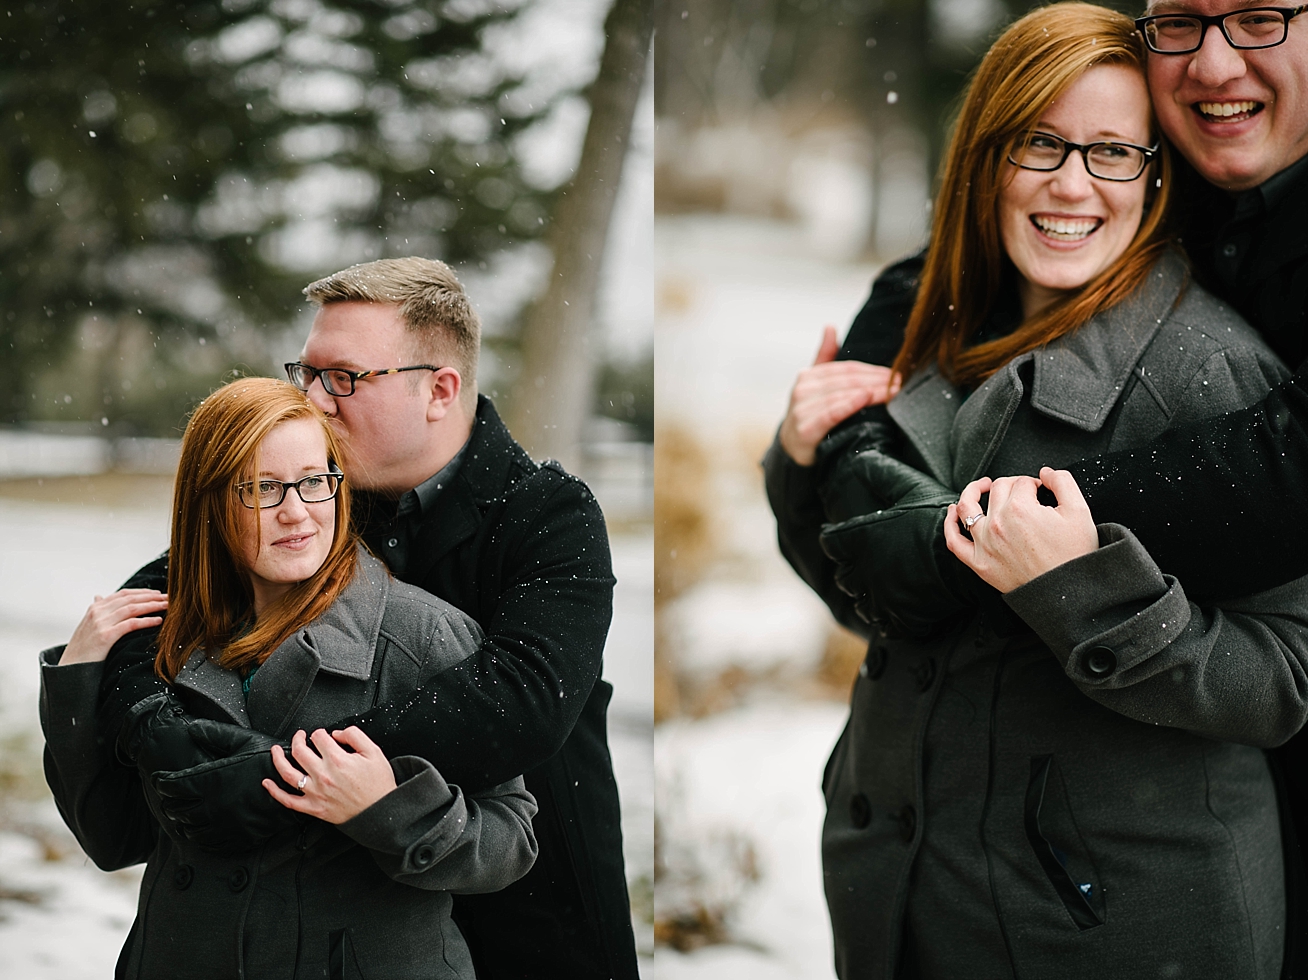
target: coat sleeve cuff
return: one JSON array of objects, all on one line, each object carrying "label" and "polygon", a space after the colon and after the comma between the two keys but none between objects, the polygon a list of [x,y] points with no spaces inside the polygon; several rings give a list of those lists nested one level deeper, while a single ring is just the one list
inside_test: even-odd
[{"label": "coat sleeve cuff", "polygon": [[88,662],[59,666],[58,661],[64,650],[64,645],[42,650],[38,656],[40,669],[39,717],[48,748],[60,771],[72,779],[99,771],[103,749],[95,723],[99,687],[103,676],[103,662]]},{"label": "coat sleeve cuff", "polygon": [[103,675],[103,662],[86,662],[61,666],[57,663],[64,650],[64,645],[42,650],[39,656],[41,688],[40,703],[41,720],[49,742],[57,735],[66,744],[76,744],[95,737],[95,713],[100,685]]},{"label": "coat sleeve cuff", "polygon": [[779,517],[806,517],[815,511],[821,515],[821,502],[818,495],[816,466],[802,466],[794,461],[780,444],[778,433],[766,453],[762,462],[764,471],[766,491],[775,513]]},{"label": "coat sleeve cuff", "polygon": [[1125,682],[1121,675],[1171,644],[1186,628],[1190,619],[1190,604],[1178,581],[1162,573],[1137,538],[1127,528],[1116,524],[1099,525],[1099,549],[1059,566],[1005,595],[1006,603],[1048,644],[1074,683],[1111,688]]},{"label": "coat sleeve cuff", "polygon": [[425,760],[414,756],[399,756],[390,761],[398,787],[377,802],[337,828],[374,853],[385,871],[392,876],[422,874],[441,859],[458,838],[467,822],[467,808],[460,789],[449,786],[436,768]]}]

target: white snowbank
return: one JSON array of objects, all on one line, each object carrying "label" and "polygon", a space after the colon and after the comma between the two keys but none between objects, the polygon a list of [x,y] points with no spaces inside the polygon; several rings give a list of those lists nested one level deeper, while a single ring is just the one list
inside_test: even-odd
[{"label": "white snowbank", "polygon": [[656,790],[663,837],[681,842],[707,841],[731,831],[752,841],[761,875],[757,885],[745,891],[736,916],[728,923],[737,945],[708,947],[687,956],[663,947],[657,951],[653,976],[658,980],[766,980],[788,978],[811,980],[833,977],[831,940],[822,891],[819,839],[824,810],[819,784],[823,767],[847,716],[847,708],[838,704],[774,702],[754,705],[698,721],[673,721],[660,726],[655,733]]}]

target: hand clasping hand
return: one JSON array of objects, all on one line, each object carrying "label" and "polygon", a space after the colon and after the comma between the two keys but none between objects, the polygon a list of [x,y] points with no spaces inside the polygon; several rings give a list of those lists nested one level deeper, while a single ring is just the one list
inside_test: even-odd
[{"label": "hand clasping hand", "polygon": [[[943,530],[950,551],[987,583],[1006,594],[1058,566],[1098,549],[1098,535],[1091,512],[1070,471],[1041,468],[1038,480],[1026,476],[979,479],[965,487],[957,504],[950,505]],[[1052,508],[1037,501],[1037,492],[1041,486],[1047,487],[1058,501]],[[988,492],[990,496],[987,510],[983,514],[979,497]],[[963,535],[960,525],[967,527],[972,540]]]},{"label": "hand clasping hand", "polygon": [[273,763],[283,781],[299,790],[301,795],[290,794],[270,779],[263,779],[263,786],[272,797],[287,808],[316,817],[332,824],[342,824],[357,815],[396,788],[393,770],[382,750],[358,727],[352,726],[342,731],[329,732],[320,728],[312,733],[310,746],[303,730],[296,732],[291,741],[291,756],[301,769],[294,767],[279,744],[271,748]]}]

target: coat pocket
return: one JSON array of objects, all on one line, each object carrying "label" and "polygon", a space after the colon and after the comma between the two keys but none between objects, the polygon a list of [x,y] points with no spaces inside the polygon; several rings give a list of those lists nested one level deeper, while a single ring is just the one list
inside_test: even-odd
[{"label": "coat pocket", "polygon": [[1080,931],[1103,925],[1106,913],[1103,894],[1098,877],[1075,823],[1053,755],[1040,755],[1031,758],[1031,772],[1025,799],[1024,814],[1025,832],[1038,861],[1071,919]]}]

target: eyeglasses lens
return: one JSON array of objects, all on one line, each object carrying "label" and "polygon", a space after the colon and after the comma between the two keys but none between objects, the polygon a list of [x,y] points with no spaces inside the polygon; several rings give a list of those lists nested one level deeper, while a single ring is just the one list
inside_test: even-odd
[{"label": "eyeglasses lens", "polygon": [[336,396],[347,396],[353,394],[354,386],[350,374],[342,370],[325,370],[320,373],[324,388],[328,394]]},{"label": "eyeglasses lens", "polygon": [[1087,154],[1089,171],[1092,175],[1104,178],[1122,180],[1134,178],[1140,173],[1145,164],[1145,155],[1133,147],[1107,143],[1098,145],[1089,150]]},{"label": "eyeglasses lens", "polygon": [[341,397],[352,395],[354,391],[353,380],[349,372],[339,369],[317,370],[307,365],[296,363],[289,363],[285,365],[289,381],[299,390],[307,392],[312,385],[315,376],[320,377],[325,391],[331,395]]}]

